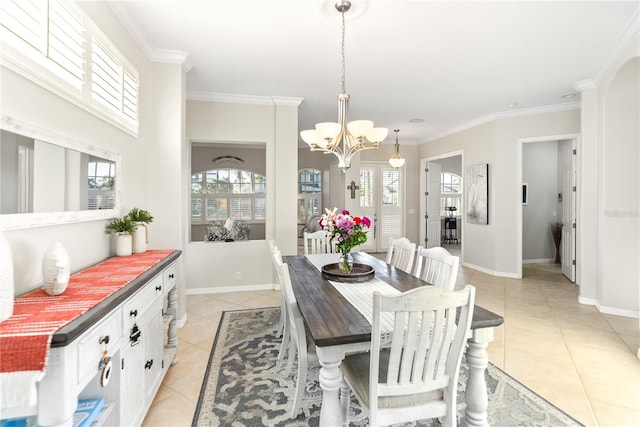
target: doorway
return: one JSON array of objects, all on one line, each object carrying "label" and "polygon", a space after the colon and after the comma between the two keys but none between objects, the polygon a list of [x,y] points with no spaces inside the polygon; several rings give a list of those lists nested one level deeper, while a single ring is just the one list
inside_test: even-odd
[{"label": "doorway", "polygon": [[[420,194],[422,195],[420,202],[420,211],[422,215],[420,225],[419,245],[426,247],[442,246],[453,249],[460,256],[462,252],[462,234],[464,206],[462,202],[463,198],[463,184],[462,179],[463,151],[460,150],[421,160]],[[446,176],[444,183],[442,180],[442,176]]]},{"label": "doorway", "polygon": [[368,232],[366,243],[360,246],[361,250],[369,252],[387,252],[390,238],[396,238],[403,237],[405,232],[404,217],[404,168],[399,169],[391,167],[387,164],[362,162],[360,168],[360,181],[359,185],[360,197],[360,212],[372,220],[372,226]]},{"label": "doorway", "polygon": [[522,277],[532,272],[536,266],[548,265],[548,270],[563,274],[571,282],[576,282],[576,223],[577,134],[520,140],[519,172],[520,182],[518,206],[520,266],[519,276]]}]

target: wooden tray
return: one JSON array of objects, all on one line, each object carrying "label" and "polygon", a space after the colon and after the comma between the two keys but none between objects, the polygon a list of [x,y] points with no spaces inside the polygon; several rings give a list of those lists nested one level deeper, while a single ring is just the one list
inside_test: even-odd
[{"label": "wooden tray", "polygon": [[326,279],[341,282],[361,282],[371,280],[375,275],[375,271],[372,266],[364,264],[354,263],[351,273],[345,273],[340,271],[338,263],[324,265],[322,268],[322,276]]}]

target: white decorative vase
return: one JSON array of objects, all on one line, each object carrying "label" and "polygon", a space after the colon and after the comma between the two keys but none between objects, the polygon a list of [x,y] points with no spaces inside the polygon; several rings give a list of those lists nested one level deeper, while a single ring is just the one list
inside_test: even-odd
[{"label": "white decorative vase", "polygon": [[127,233],[118,233],[116,236],[116,256],[130,256],[132,253],[132,235]]},{"label": "white decorative vase", "polygon": [[0,323],[12,316],[13,312],[14,294],[14,285],[13,264],[11,250],[10,246],[3,233],[0,231]]},{"label": "white decorative vase", "polygon": [[136,222],[137,227],[133,234],[133,253],[142,253],[146,252],[147,248],[147,228],[145,223],[141,222]]},{"label": "white decorative vase", "polygon": [[67,288],[70,276],[70,266],[68,254],[64,247],[58,242],[56,242],[46,250],[43,256],[42,270],[43,280],[43,286],[46,293],[50,295],[58,295],[63,293]]}]

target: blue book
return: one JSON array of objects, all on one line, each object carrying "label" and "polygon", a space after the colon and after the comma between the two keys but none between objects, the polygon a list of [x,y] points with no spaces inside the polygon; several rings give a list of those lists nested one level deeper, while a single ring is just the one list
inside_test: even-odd
[{"label": "blue book", "polygon": [[78,405],[73,417],[73,427],[90,427],[100,412],[104,405],[104,399],[87,399],[78,401]]}]

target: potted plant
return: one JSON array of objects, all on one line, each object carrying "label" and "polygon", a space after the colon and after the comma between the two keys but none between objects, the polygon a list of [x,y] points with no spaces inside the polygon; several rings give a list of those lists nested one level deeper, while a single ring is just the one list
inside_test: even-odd
[{"label": "potted plant", "polygon": [[138,226],[133,234],[133,253],[143,253],[147,251],[148,236],[147,225],[153,221],[153,216],[148,211],[135,207],[126,215]]},{"label": "potted plant", "polygon": [[111,223],[106,226],[106,233],[116,235],[116,256],[128,256],[132,254],[132,235],[135,231],[137,227],[128,215],[120,219],[114,219]]}]

